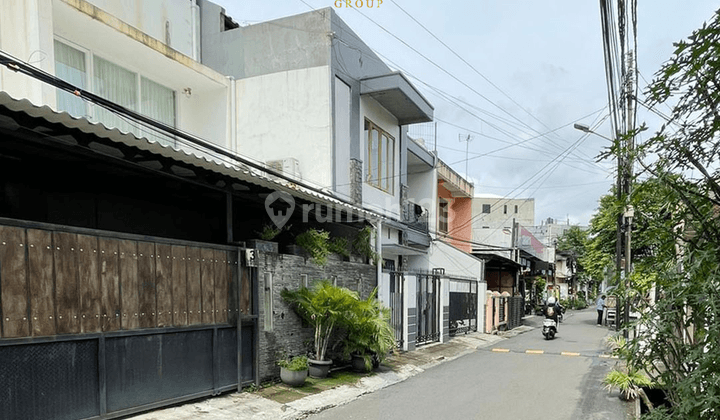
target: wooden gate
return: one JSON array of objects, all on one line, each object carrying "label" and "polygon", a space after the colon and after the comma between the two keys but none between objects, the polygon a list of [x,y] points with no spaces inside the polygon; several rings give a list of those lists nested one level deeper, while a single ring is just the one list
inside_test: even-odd
[{"label": "wooden gate", "polygon": [[253,271],[242,266],[239,248],[132,236],[50,225],[3,220],[0,229],[0,406],[4,418],[41,419],[111,418],[234,389],[253,381],[256,374],[254,361],[256,328],[253,313]]}]

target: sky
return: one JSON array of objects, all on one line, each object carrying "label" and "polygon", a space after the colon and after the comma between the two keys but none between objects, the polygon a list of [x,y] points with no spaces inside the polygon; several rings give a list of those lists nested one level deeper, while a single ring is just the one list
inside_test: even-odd
[{"label": "sky", "polygon": [[[575,225],[587,225],[598,205],[599,197],[608,193],[615,180],[616,162],[595,159],[610,143],[601,136],[610,137],[599,1],[575,0],[493,0],[459,1],[391,0],[363,2],[363,7],[350,7],[334,0],[214,0],[237,22],[243,26],[328,7],[333,8],[361,39],[394,70],[402,71],[433,106],[437,133],[436,144],[431,138],[434,127],[411,127],[410,132],[425,138],[429,149],[436,149],[441,159],[474,183],[476,196],[491,194],[511,198],[535,198],[535,224],[550,218]],[[639,0],[638,5],[638,66],[641,91],[672,55],[674,42],[684,39],[711,17],[720,6],[720,1],[702,0]],[[638,105],[638,122],[646,122],[651,132],[660,127],[659,117]],[[587,134],[573,128],[574,122],[590,126],[600,135]]]}]

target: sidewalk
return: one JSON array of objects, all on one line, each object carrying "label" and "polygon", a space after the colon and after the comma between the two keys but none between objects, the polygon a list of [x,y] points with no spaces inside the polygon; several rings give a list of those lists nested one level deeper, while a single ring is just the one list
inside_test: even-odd
[{"label": "sidewalk", "polygon": [[494,335],[479,333],[472,333],[452,338],[449,342],[428,345],[412,352],[398,352],[390,355],[385,364],[391,367],[374,375],[361,378],[355,385],[343,385],[284,404],[248,392],[228,394],[182,405],[154,411],[132,417],[131,420],[188,420],[192,419],[209,420],[257,420],[274,419],[291,420],[304,418],[308,415],[351,402],[361,396],[403,381],[424,371],[429,368],[473,352],[478,349],[490,346],[505,339],[534,329],[530,326],[523,325],[512,330]]}]

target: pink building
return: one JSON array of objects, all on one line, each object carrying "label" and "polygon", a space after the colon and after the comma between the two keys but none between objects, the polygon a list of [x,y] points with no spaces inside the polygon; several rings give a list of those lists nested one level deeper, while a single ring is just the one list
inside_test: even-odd
[{"label": "pink building", "polygon": [[470,253],[472,236],[472,200],[474,189],[473,185],[463,178],[442,161],[439,159],[437,168],[438,176],[438,208],[437,233],[439,237],[460,250]]}]

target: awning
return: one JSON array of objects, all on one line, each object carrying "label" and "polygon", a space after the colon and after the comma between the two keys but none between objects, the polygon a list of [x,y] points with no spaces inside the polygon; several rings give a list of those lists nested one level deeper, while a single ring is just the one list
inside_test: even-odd
[{"label": "awning", "polygon": [[360,94],[369,96],[377,101],[397,118],[400,125],[404,125],[432,121],[433,117],[433,107],[400,72],[395,72],[385,75],[361,79],[361,83]]},{"label": "awning", "polygon": [[[110,129],[100,123],[94,123],[84,118],[76,118],[65,112],[58,112],[47,106],[38,106],[25,99],[15,99],[5,92],[0,92],[0,115],[6,115],[4,123],[8,125],[18,124],[8,112],[19,113],[39,120],[77,130],[104,140],[109,140],[109,144],[115,143],[136,148],[146,152],[252,184],[273,190],[286,192],[297,198],[305,199],[310,202],[331,206],[338,210],[346,211],[365,219],[385,219],[380,215],[334,198],[328,194],[323,194],[301,184],[280,178],[269,173],[250,166],[238,159],[232,159],[204,148],[200,145],[192,145],[197,150],[189,151],[184,148],[176,148],[120,131],[116,128]],[[100,153],[120,153],[109,149],[106,145],[99,144],[94,148],[92,142],[89,147]]]},{"label": "awning", "polygon": [[483,253],[473,252],[472,255],[486,261],[485,265],[487,269],[491,269],[518,270],[521,268],[521,264],[509,258],[501,256],[496,254],[490,253]]}]

